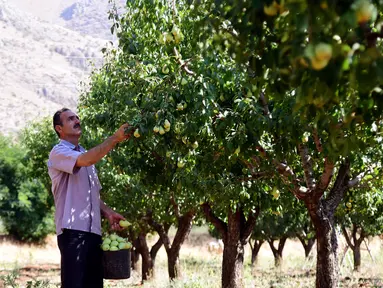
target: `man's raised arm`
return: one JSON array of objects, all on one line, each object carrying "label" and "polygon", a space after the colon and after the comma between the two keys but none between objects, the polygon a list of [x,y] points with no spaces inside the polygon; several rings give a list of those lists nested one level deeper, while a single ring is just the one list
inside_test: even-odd
[{"label": "man's raised arm", "polygon": [[82,154],[78,157],[76,163],[76,167],[90,166],[96,163],[102,159],[111,149],[113,149],[116,144],[130,138],[132,131],[126,134],[125,131],[129,126],[129,124],[123,124],[114,134],[108,138],[102,143]]}]

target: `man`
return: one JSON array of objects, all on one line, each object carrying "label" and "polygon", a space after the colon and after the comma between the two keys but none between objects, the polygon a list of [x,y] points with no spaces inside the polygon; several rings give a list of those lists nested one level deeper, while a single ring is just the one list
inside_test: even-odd
[{"label": "man", "polygon": [[113,230],[120,230],[119,222],[125,218],[111,209],[100,198],[100,192],[101,187],[94,164],[103,158],[116,144],[129,138],[132,134],[126,134],[125,129],[130,126],[124,123],[114,134],[99,145],[87,151],[78,143],[81,133],[80,119],[76,114],[67,108],[63,108],[55,113],[53,117],[53,126],[61,141],[50,152],[48,163],[48,170],[52,183],[52,190],[56,207],[55,220],[58,243],[61,255],[61,288],[94,288],[103,287],[101,240],[101,214],[108,219],[110,225]]}]

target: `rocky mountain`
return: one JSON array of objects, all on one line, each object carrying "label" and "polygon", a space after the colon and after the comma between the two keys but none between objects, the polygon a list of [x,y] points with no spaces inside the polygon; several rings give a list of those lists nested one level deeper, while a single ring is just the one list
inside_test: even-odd
[{"label": "rocky mountain", "polygon": [[105,0],[84,0],[80,1],[66,0],[0,0],[0,133],[8,135],[16,134],[21,129],[30,121],[37,121],[45,116],[52,116],[55,111],[64,106],[75,110],[78,100],[80,80],[85,82],[92,69],[102,64],[102,56],[101,49],[106,46],[113,37],[110,33],[110,23],[108,19],[108,11],[112,6]]}]

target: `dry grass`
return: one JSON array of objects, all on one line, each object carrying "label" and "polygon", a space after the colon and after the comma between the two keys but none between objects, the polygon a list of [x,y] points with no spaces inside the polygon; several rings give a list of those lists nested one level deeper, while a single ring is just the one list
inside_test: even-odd
[{"label": "dry grass", "polygon": [[[159,252],[156,262],[155,279],[140,286],[140,272],[132,271],[131,279],[114,281],[106,280],[104,287],[128,287],[141,286],[147,288],[176,288],[180,287],[193,288],[221,288],[220,281],[222,254],[210,253],[207,249],[207,244],[211,239],[204,229],[196,228],[180,251],[180,262],[183,274],[181,279],[169,284],[167,269],[167,257],[163,247]],[[59,287],[59,264],[60,258],[55,236],[50,236],[45,247],[19,244],[5,240],[0,243],[0,275],[14,275],[14,281],[22,287],[26,287],[29,280],[37,285],[29,287]],[[250,264],[250,247],[246,246],[244,277],[245,287],[314,287],[315,275],[315,251],[312,260],[305,260],[303,248],[298,241],[287,241],[283,256],[284,258],[283,267],[279,269],[274,269],[274,261],[272,253],[268,246],[264,245],[260,250],[258,267],[252,271]],[[362,268],[360,272],[356,273],[352,271],[352,253],[348,252],[341,267],[341,287],[383,287],[383,241],[375,237],[369,244],[374,260],[373,262],[364,246],[362,252]],[[49,285],[38,281],[49,280]],[[157,239],[153,238],[148,241],[152,243]],[[344,242],[340,241],[341,247]]]}]

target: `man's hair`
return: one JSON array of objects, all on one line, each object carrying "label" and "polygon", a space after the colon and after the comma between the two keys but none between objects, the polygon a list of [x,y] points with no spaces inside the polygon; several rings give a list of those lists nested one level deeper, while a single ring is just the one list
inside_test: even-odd
[{"label": "man's hair", "polygon": [[62,113],[66,111],[71,110],[67,108],[63,108],[55,112],[54,116],[53,117],[53,127],[55,131],[59,138],[60,138],[60,134],[58,132],[55,128],[56,125],[58,125],[62,126],[61,116],[61,112]]}]

